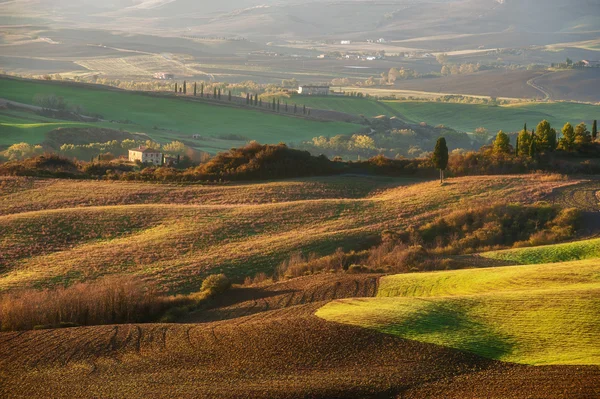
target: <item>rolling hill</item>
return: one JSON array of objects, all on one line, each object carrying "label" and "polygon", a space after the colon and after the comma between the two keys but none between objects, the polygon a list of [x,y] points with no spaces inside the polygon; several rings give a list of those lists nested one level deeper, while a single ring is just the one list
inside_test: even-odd
[{"label": "rolling hill", "polygon": [[81,86],[37,81],[25,81],[10,79],[0,79],[1,98],[25,104],[33,104],[35,95],[54,95],[63,97],[68,104],[81,106],[90,112],[102,115],[104,121],[96,124],[74,124],[69,121],[50,121],[43,118],[39,121],[27,121],[10,115],[6,116],[0,115],[0,144],[11,144],[27,140],[33,143],[41,143],[45,133],[59,127],[96,126],[145,133],[155,140],[162,142],[177,140],[193,141],[191,135],[198,134],[204,137],[195,143],[195,147],[212,152],[228,149],[241,142],[219,140],[219,136],[228,135],[239,135],[265,143],[272,143],[308,140],[317,135],[331,135],[356,132],[362,128],[358,125],[340,122],[324,122],[260,112],[255,110],[229,107],[202,102],[189,102],[174,98],[150,96],[143,93],[122,91],[94,85]]},{"label": "rolling hill", "polygon": [[600,327],[595,312],[600,303],[600,285],[597,277],[600,270],[600,263],[597,258],[592,260],[538,265],[392,276],[381,278],[377,299],[343,300],[332,302],[315,313],[327,321],[335,321],[368,328],[409,339],[446,346],[504,361],[536,365],[566,364],[583,365],[600,365],[600,360],[595,331]]},{"label": "rolling hill", "polygon": [[[111,325],[0,333],[0,395],[13,398],[37,396],[70,397],[199,397],[365,398],[490,397],[514,398],[533,397],[542,390],[546,398],[587,398],[597,396],[600,377],[595,342],[598,263],[596,259],[563,263],[387,276],[325,273],[272,283],[236,286],[210,303],[209,307],[186,315],[179,323]],[[446,185],[405,179],[341,176],[248,184],[194,185],[17,178],[0,178],[0,291],[31,287],[48,287],[111,275],[132,275],[176,292],[196,291],[206,273],[225,272],[236,281],[260,271],[269,272],[297,248],[323,254],[331,253],[338,246],[355,249],[370,245],[370,238],[384,230],[423,223],[452,210],[489,204],[497,200],[529,203],[551,198],[590,183],[586,181],[554,179],[533,175],[450,179]],[[497,361],[488,357],[525,363],[519,364]],[[534,367],[528,364],[554,364]]]}]

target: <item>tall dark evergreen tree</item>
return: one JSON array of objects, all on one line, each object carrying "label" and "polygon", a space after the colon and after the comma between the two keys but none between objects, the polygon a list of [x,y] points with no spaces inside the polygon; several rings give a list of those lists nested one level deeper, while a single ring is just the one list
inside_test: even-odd
[{"label": "tall dark evergreen tree", "polygon": [[194,82],[194,90],[193,94],[195,98],[197,95],[197,84],[198,83]]},{"label": "tall dark evergreen tree", "polygon": [[288,104],[289,103],[285,102],[285,111],[288,112]]},{"label": "tall dark evergreen tree", "polygon": [[280,101],[278,98],[277,103],[277,112],[280,112]]},{"label": "tall dark evergreen tree", "polygon": [[516,138],[515,149],[515,156],[519,157],[519,138],[518,134]]},{"label": "tall dark evergreen tree", "polygon": [[202,83],[201,86],[201,97],[204,97],[204,83]]},{"label": "tall dark evergreen tree", "polygon": [[262,98],[259,98],[259,107],[262,107],[263,106],[262,102]]},{"label": "tall dark evergreen tree", "polygon": [[213,91],[213,98],[216,99],[217,97],[217,88],[214,88]]},{"label": "tall dark evergreen tree", "polygon": [[231,102],[232,100],[232,94],[230,89],[228,92],[228,101]]},{"label": "tall dark evergreen tree", "polygon": [[183,83],[183,94],[187,94],[187,85],[185,80]]},{"label": "tall dark evergreen tree", "polygon": [[221,97],[221,90],[219,87],[218,92],[218,98],[220,101]]},{"label": "tall dark evergreen tree", "polygon": [[276,102],[275,98],[273,98],[272,106],[273,112],[276,108]]},{"label": "tall dark evergreen tree", "polygon": [[598,132],[597,124],[597,120],[594,120],[593,122],[591,136],[592,134],[592,140],[595,141],[597,140]]},{"label": "tall dark evergreen tree", "polygon": [[306,105],[303,105],[303,114],[306,115]]},{"label": "tall dark evergreen tree", "polygon": [[294,114],[298,113],[297,112],[297,104],[294,104]]},{"label": "tall dark evergreen tree", "polygon": [[246,98],[246,105],[249,105],[250,103],[250,97],[249,93],[247,93]]},{"label": "tall dark evergreen tree", "polygon": [[254,105],[257,106],[258,106],[258,94],[255,94],[254,101]]},{"label": "tall dark evergreen tree", "polygon": [[444,137],[440,137],[437,141],[434,151],[432,155],[432,161],[435,167],[440,170],[440,183],[443,183],[444,176],[444,172],[448,166],[448,162],[449,156],[448,149],[446,141]]},{"label": "tall dark evergreen tree", "polygon": [[537,149],[536,148],[536,143],[537,139],[535,135],[535,130],[533,129],[532,128],[531,139],[532,137],[529,149],[529,156],[531,157],[535,157]]},{"label": "tall dark evergreen tree", "polygon": [[178,93],[178,85],[179,84],[175,83],[175,93]]}]

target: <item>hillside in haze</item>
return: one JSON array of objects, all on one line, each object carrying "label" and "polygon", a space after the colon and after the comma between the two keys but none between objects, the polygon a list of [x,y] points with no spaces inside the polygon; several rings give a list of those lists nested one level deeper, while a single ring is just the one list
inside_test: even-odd
[{"label": "hillside in haze", "polygon": [[[291,39],[336,39],[340,38],[361,39],[375,35],[385,35],[391,40],[403,40],[431,36],[464,34],[473,35],[503,32],[507,39],[519,39],[518,32],[528,32],[529,44],[541,44],[545,41],[556,42],[556,36],[568,41],[587,39],[593,29],[594,17],[600,15],[600,3],[588,0],[527,0],[523,1],[473,0],[429,0],[425,1],[403,0],[391,2],[383,1],[318,1],[306,2],[294,0],[234,0],[215,2],[200,2],[188,0],[77,1],[69,0],[54,2],[32,0],[21,2],[7,1],[0,4],[0,13],[32,17],[30,10],[37,10],[38,17],[57,22],[67,22],[81,25],[144,32],[161,31],[176,35],[184,32],[201,35],[242,36],[250,38]],[[481,43],[486,45],[486,38],[480,38]]]}]

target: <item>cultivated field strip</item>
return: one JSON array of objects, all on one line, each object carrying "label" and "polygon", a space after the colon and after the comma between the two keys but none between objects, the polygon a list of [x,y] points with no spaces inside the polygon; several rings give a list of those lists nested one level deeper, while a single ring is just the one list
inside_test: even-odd
[{"label": "cultivated field strip", "polygon": [[409,274],[385,277],[381,280],[377,298],[340,300],[329,303],[318,311],[317,315],[327,320],[341,322],[424,342],[446,346],[504,361],[535,365],[600,365],[600,347],[596,344],[600,323],[598,316],[600,305],[600,286],[598,279],[600,259],[550,264],[462,270],[433,273]]},{"label": "cultivated field strip", "polygon": [[424,398],[439,390],[438,383],[449,386],[444,397],[472,397],[464,394],[470,388],[484,397],[522,398],[524,393],[544,389],[544,398],[562,398],[567,389],[571,398],[583,398],[596,391],[600,378],[600,369],[591,367],[569,368],[526,367],[495,362],[454,350],[402,339],[361,328],[326,322],[311,315],[315,305],[301,305],[279,311],[270,311],[241,319],[203,324],[110,326],[0,334],[0,365],[3,371],[0,375],[0,393],[9,398],[33,396],[70,397],[218,397],[229,398],[254,397],[264,398],[335,397],[397,397]]}]

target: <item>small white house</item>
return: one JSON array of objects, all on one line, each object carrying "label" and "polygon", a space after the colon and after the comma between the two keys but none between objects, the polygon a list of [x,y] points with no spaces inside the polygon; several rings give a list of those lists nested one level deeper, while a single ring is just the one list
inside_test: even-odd
[{"label": "small white house", "polygon": [[129,161],[134,162],[139,161],[143,163],[151,163],[160,167],[163,163],[163,153],[157,150],[151,148],[145,147],[140,147],[138,148],[129,150]]},{"label": "small white house", "polygon": [[329,86],[306,85],[298,87],[298,94],[304,95],[308,95],[325,96],[329,95],[330,90]]}]

